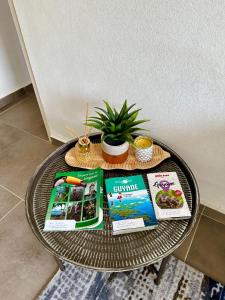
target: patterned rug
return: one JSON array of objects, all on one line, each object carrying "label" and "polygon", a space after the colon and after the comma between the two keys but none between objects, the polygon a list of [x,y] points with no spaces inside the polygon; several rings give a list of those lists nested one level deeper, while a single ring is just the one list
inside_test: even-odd
[{"label": "patterned rug", "polygon": [[[58,271],[46,288],[38,298],[40,300],[130,300],[204,300],[208,299],[219,300],[225,300],[225,287],[221,284],[215,281],[179,260],[171,256],[158,287],[154,282],[155,274],[148,268],[143,268],[129,272],[117,273],[103,273],[75,267],[73,265],[66,263],[65,271]],[[154,265],[158,269],[161,263],[158,263]]]}]

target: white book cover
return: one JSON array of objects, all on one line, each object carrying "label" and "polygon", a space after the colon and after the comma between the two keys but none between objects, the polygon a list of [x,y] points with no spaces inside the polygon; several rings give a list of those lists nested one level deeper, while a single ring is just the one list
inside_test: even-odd
[{"label": "white book cover", "polygon": [[184,194],[181,186],[176,172],[162,172],[160,173],[151,173],[147,174],[151,196],[157,219],[159,220],[174,219],[187,219],[191,217],[191,214]]}]

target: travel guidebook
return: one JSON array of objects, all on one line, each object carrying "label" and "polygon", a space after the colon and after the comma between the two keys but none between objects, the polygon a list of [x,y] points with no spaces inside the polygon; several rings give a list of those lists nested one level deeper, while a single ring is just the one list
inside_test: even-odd
[{"label": "travel guidebook", "polygon": [[44,231],[65,231],[80,230],[103,229],[103,172],[100,168],[92,170],[69,172],[62,172],[56,173],[54,185],[52,190],[45,221]]},{"label": "travel guidebook", "polygon": [[186,200],[177,175],[176,172],[164,172],[160,173],[150,173],[147,175],[153,204],[155,209],[156,216],[158,220],[173,219],[187,219],[191,217],[191,214]]},{"label": "travel guidebook", "polygon": [[140,175],[135,176],[121,177],[109,178],[105,180],[110,216],[112,222],[113,230],[113,234],[117,234],[133,232],[156,228],[157,222],[153,207],[144,183],[143,177]]}]

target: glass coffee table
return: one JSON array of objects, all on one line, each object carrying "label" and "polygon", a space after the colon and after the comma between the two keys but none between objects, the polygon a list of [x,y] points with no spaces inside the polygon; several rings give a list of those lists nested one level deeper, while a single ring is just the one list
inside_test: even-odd
[{"label": "glass coffee table", "polygon": [[[120,235],[112,235],[106,196],[104,196],[104,212],[105,226],[103,231],[51,232],[43,232],[44,224],[49,200],[54,178],[56,172],[78,170],[78,168],[74,168],[67,165],[64,159],[66,152],[74,146],[77,140],[73,140],[60,147],[48,157],[37,169],[30,181],[26,195],[26,213],[28,221],[35,235],[47,250],[55,256],[62,269],[62,262],[66,261],[77,266],[100,271],[119,272],[128,271],[142,267],[152,265],[156,262],[169,256],[175,249],[179,247],[186,238],[195,224],[199,207],[199,193],[196,181],[190,169],[180,156],[167,146],[156,140],[153,141],[167,151],[172,155],[155,167],[150,169],[128,171],[119,169],[104,171],[104,178],[113,177],[135,175],[139,174],[143,175],[147,189],[148,186],[146,174],[152,172],[175,171],[178,175],[180,181],[192,215],[191,219],[185,220],[161,221],[156,229],[152,230]],[[93,143],[100,142],[100,134],[89,137]],[[165,266],[165,259],[161,269]]]}]

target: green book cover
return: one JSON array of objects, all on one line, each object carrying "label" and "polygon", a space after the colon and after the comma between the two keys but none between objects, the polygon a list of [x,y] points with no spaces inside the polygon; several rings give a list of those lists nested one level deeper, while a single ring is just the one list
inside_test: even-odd
[{"label": "green book cover", "polygon": [[48,207],[45,223],[44,231],[63,231],[82,230],[103,229],[103,170],[99,168],[94,170],[67,172],[60,172],[56,173],[53,187]]},{"label": "green book cover", "polygon": [[143,178],[140,174],[135,176],[109,178],[105,180],[110,216],[112,222],[113,230],[113,234],[115,234],[152,229],[157,225],[157,222],[153,206],[147,191],[145,185]]}]

